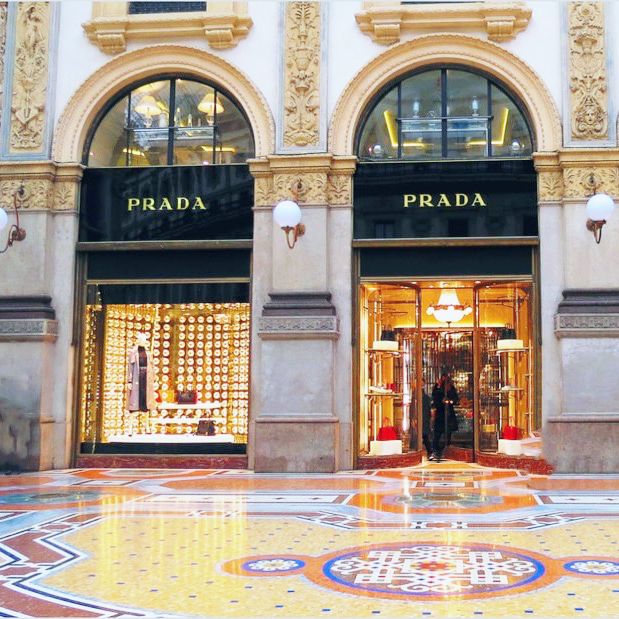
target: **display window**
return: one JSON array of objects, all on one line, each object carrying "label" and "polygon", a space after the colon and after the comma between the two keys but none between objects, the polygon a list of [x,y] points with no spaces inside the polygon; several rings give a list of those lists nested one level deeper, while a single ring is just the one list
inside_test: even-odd
[{"label": "display window", "polygon": [[[141,296],[140,286],[96,286],[90,285],[83,316],[81,393],[80,398],[81,453],[244,453],[247,441],[249,389],[250,304],[246,301],[212,302],[141,303],[117,302]],[[194,295],[208,296],[202,286],[183,287],[159,284],[160,297],[183,297],[190,287]]]},{"label": "display window", "polygon": [[533,281],[451,280],[429,280],[363,281],[359,290],[359,361],[360,373],[359,396],[359,446],[361,455],[392,455],[425,449],[427,456],[442,456],[447,448],[467,450],[472,460],[475,451],[486,452],[502,451],[517,438],[519,447],[529,438],[537,440],[540,418],[536,403],[533,292]]}]

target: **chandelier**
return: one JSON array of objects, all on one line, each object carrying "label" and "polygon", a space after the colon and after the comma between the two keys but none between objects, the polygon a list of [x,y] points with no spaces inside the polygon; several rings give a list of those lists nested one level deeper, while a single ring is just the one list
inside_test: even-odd
[{"label": "chandelier", "polygon": [[449,326],[453,323],[461,321],[464,317],[472,312],[472,307],[462,304],[458,298],[456,290],[452,289],[442,289],[437,304],[430,304],[427,310],[427,315],[432,315],[440,322],[444,322]]}]

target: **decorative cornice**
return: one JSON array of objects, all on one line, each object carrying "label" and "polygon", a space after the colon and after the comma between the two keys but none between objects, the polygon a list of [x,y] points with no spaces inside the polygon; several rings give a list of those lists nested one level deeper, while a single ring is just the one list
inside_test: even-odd
[{"label": "decorative cornice", "polygon": [[579,314],[572,313],[570,314],[561,314],[555,315],[555,333],[557,337],[584,338],[593,338],[602,337],[619,338],[619,314],[601,314],[597,313]]},{"label": "decorative cornice", "polygon": [[338,318],[335,316],[321,316],[315,317],[305,316],[301,317],[287,316],[264,316],[259,319],[258,334],[261,339],[336,339],[339,337],[338,324]]},{"label": "decorative cornice", "polygon": [[277,202],[284,199],[296,199],[300,205],[314,205],[350,206],[352,202],[352,176],[356,168],[356,157],[335,157],[329,154],[320,154],[304,155],[297,154],[293,155],[277,155],[258,160],[249,160],[250,170],[255,179],[255,207],[271,207]]},{"label": "decorative cornice", "polygon": [[228,49],[236,46],[241,38],[246,37],[253,24],[252,20],[247,14],[247,2],[207,2],[206,12],[189,12],[157,14],[127,15],[127,2],[94,2],[92,19],[82,25],[90,41],[105,53],[114,55],[125,51],[128,42],[166,38],[192,38],[204,36],[212,49]]},{"label": "decorative cornice", "polygon": [[569,68],[570,99],[571,111],[571,137],[577,140],[595,140],[608,138],[608,101],[603,2],[568,2]]},{"label": "decorative cornice", "polygon": [[57,339],[58,333],[58,321],[45,319],[0,319],[0,341],[53,341]]},{"label": "decorative cornice", "polygon": [[259,90],[244,73],[222,58],[212,53],[194,48],[174,45],[157,45],[121,54],[93,73],[78,89],[68,102],[57,124],[53,149],[53,160],[60,162],[77,162],[82,160],[82,148],[88,132],[98,113],[114,95],[125,87],[140,80],[165,73],[186,73],[222,85],[242,104],[253,131],[257,158],[274,152],[274,122],[267,102]]},{"label": "decorative cornice", "polygon": [[399,42],[403,34],[422,31],[442,31],[454,29],[485,30],[489,40],[497,42],[508,41],[527,28],[531,17],[531,9],[523,2],[475,2],[447,4],[443,3],[421,3],[408,6],[394,0],[393,2],[365,2],[363,11],[355,16],[361,31],[371,37],[374,42],[385,45],[391,45]]},{"label": "decorative cornice", "polygon": [[42,152],[44,144],[45,113],[48,84],[48,68],[51,15],[52,8],[50,2],[18,2],[17,7],[17,18],[15,48],[15,56],[13,62],[13,88],[11,104],[11,120],[9,138],[10,153]]},{"label": "decorative cornice", "polygon": [[320,139],[320,105],[321,11],[321,3],[313,1],[285,2],[285,42],[284,57],[283,130],[283,143],[285,147],[317,147]]},{"label": "decorative cornice", "polygon": [[562,129],[560,117],[555,103],[544,83],[530,66],[521,59],[500,46],[476,37],[459,34],[432,34],[418,37],[391,47],[362,68],[351,80],[340,96],[331,117],[328,142],[331,152],[337,155],[353,155],[355,132],[362,115],[376,93],[391,82],[417,68],[439,64],[462,64],[489,74],[504,84],[520,98],[531,117],[537,149],[542,152],[552,152],[558,150],[562,143]]}]

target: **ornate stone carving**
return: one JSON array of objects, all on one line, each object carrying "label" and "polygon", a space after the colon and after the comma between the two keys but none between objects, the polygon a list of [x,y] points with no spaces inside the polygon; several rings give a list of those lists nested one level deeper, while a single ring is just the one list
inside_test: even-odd
[{"label": "ornate stone carving", "polygon": [[619,337],[619,314],[559,314],[555,316],[555,332],[558,337]]},{"label": "ornate stone carving", "polygon": [[0,341],[39,340],[56,340],[58,333],[58,321],[45,319],[0,319]]},{"label": "ornate stone carving", "polygon": [[276,338],[288,339],[295,335],[300,339],[319,338],[337,339],[339,337],[338,326],[338,318],[334,316],[307,317],[275,316],[268,316],[259,318],[259,336],[263,339],[278,339]]},{"label": "ornate stone carving", "polygon": [[70,211],[77,210],[77,184],[70,182],[58,182],[54,185],[53,192],[53,199],[52,208],[56,211]]},{"label": "ornate stone carving", "polygon": [[531,17],[531,9],[523,2],[482,2],[454,3],[450,6],[443,3],[416,3],[408,5],[395,2],[364,2],[365,10],[355,16],[361,31],[369,35],[378,44],[389,45],[399,42],[403,33],[432,30],[441,31],[458,28],[485,30],[489,40],[500,42],[510,40],[527,27]]},{"label": "ornate stone carving", "polygon": [[82,25],[90,41],[105,53],[113,55],[125,51],[129,41],[158,39],[162,37],[171,38],[187,38],[204,36],[212,49],[228,49],[236,46],[241,38],[246,37],[254,22],[247,14],[246,2],[207,2],[206,11],[157,14],[143,14],[127,15],[127,2],[94,2],[92,19]]},{"label": "ornate stone carving", "polygon": [[350,174],[333,174],[328,176],[328,193],[327,198],[330,205],[352,205],[352,179]]},{"label": "ornate stone carving", "polygon": [[563,177],[561,171],[553,171],[549,172],[543,172],[538,174],[538,200],[541,202],[545,202],[560,201],[563,196]]},{"label": "ornate stone carving", "polygon": [[319,144],[320,72],[320,2],[288,2],[286,6],[286,30],[284,82],[286,86],[284,97],[284,116],[283,139],[284,146],[303,147]]},{"label": "ornate stone carving", "polygon": [[50,27],[51,7],[49,2],[19,2],[17,6],[17,19],[12,100],[11,107],[10,148],[12,152],[37,152],[43,150],[44,142],[45,112],[48,82],[49,31]]},{"label": "ornate stone carving", "polygon": [[52,202],[50,199],[52,185],[51,181],[39,179],[11,179],[9,180],[0,180],[0,207],[12,209],[13,205],[13,195],[20,185],[24,185],[24,196],[19,205],[19,209],[30,210],[48,210],[52,208]]},{"label": "ornate stone carving", "polygon": [[572,124],[571,131],[572,138],[584,140],[604,139],[608,137],[608,113],[607,80],[604,35],[603,2],[595,2],[572,2],[568,3],[569,63],[569,79],[571,95]]},{"label": "ornate stone carving", "polygon": [[298,174],[275,174],[273,180],[273,190],[272,203],[286,199],[296,199],[299,203],[310,204],[327,204],[327,174],[320,172],[302,172]]},{"label": "ornate stone carving", "polygon": [[4,97],[3,98],[4,90],[4,83],[3,79],[4,73],[6,41],[7,15],[8,2],[0,2],[0,110],[2,109]]},{"label": "ornate stone carving", "polygon": [[273,189],[272,177],[255,177],[254,194],[254,202],[256,206],[272,206],[272,197]]},{"label": "ornate stone carving", "polygon": [[[564,194],[565,198],[584,198],[591,195],[595,188],[600,192],[605,192],[615,196],[619,195],[619,171],[618,167],[606,168],[581,167],[583,168],[567,168],[563,170]],[[597,184],[596,188],[592,182],[592,174]]]}]

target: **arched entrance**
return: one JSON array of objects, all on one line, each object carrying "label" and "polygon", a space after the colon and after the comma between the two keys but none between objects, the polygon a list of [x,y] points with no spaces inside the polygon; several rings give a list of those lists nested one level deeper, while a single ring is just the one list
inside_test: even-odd
[{"label": "arched entrance", "polygon": [[[355,378],[358,466],[377,464],[374,457],[393,454],[395,463],[402,463],[399,453],[419,454],[423,446],[440,454],[448,443],[451,457],[481,461],[486,453],[542,455],[535,435],[541,426],[539,395],[540,375],[537,248],[539,240],[535,173],[532,160],[532,151],[558,148],[560,132],[553,104],[538,78],[523,63],[496,46],[466,36],[423,37],[388,51],[358,73],[336,108],[331,129],[332,146],[338,154],[354,152],[359,159],[355,181],[353,245],[356,249],[358,374]],[[509,77],[497,57],[514,65]],[[437,424],[429,418],[441,417],[441,431],[437,441]],[[526,82],[526,96],[519,97]]]}]

